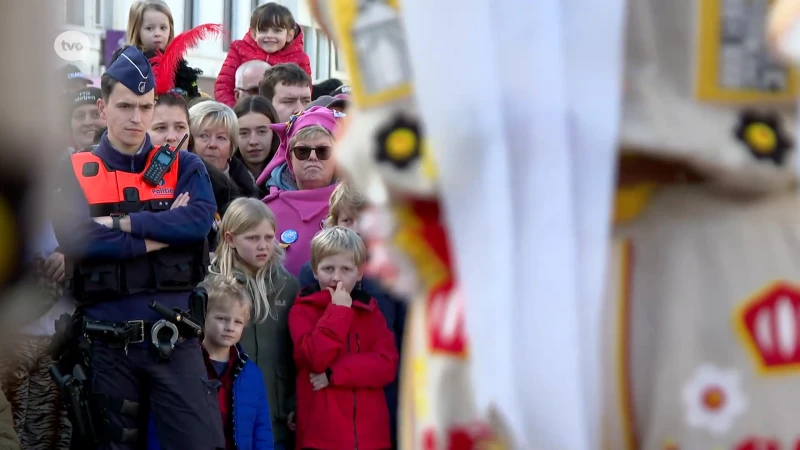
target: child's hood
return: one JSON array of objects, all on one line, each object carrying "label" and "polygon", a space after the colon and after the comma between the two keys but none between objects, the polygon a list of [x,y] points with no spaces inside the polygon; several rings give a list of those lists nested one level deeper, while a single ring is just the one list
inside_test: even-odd
[{"label": "child's hood", "polygon": [[[332,295],[327,289],[323,290],[316,284],[303,289],[299,292],[294,304],[305,304],[320,309],[326,308],[332,301]],[[354,289],[350,294],[353,301],[352,306],[355,311],[371,312],[375,310],[377,306],[376,301],[365,292],[359,289]]]}]

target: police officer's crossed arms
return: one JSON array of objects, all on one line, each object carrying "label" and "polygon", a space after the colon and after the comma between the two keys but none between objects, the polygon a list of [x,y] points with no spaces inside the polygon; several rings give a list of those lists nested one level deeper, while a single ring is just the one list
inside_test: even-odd
[{"label": "police officer's crossed arms", "polygon": [[[62,210],[54,224],[61,249],[75,268],[66,275],[79,307],[70,329],[82,357],[73,360],[80,362],[88,359],[86,391],[91,390],[89,410],[67,405],[77,432],[86,444],[103,448],[135,448],[144,442],[148,418],[152,415],[162,449],[211,449],[225,447],[216,389],[208,380],[196,334],[170,322],[149,305],[153,301],[170,309],[188,310],[190,294],[204,277],[208,261],[206,238],[212,224],[216,207],[207,171],[197,155],[153,147],[146,132],[150,128],[154,106],[154,77],[148,60],[135,47],[125,47],[110,65],[101,80],[102,98],[97,105],[109,128],[94,151],[74,154],[65,170],[73,186],[64,185],[58,203]],[[79,372],[60,360],[57,375],[62,381]],[[62,383],[62,392],[75,392],[75,382]],[[83,194],[83,198],[71,199],[69,187]]]}]

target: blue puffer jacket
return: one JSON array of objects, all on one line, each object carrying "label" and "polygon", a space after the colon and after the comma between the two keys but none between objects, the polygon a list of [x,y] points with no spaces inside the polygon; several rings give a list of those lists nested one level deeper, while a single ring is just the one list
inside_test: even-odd
[{"label": "blue puffer jacket", "polygon": [[[403,332],[405,327],[406,312],[407,308],[405,303],[390,296],[377,280],[364,277],[359,288],[376,300],[389,328],[395,336],[398,352],[402,355]],[[398,420],[397,416],[399,399],[399,381],[400,366],[398,363],[398,377],[384,389],[391,422],[390,427],[392,442],[396,443]],[[315,278],[309,261],[301,269],[298,280],[302,288],[319,284]]]},{"label": "blue puffer jacket", "polygon": [[[234,439],[238,450],[274,450],[274,444],[269,406],[267,398],[267,393],[261,372],[257,365],[251,361],[238,343],[236,347],[240,356],[234,367],[233,396]],[[157,438],[154,422],[151,418],[148,436],[148,450],[160,450],[160,445]]]}]

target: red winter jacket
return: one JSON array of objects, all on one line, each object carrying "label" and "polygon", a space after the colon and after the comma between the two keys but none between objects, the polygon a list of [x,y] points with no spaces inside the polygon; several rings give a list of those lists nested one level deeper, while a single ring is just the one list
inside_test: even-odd
[{"label": "red winter jacket", "polygon": [[[394,380],[399,359],[394,337],[375,301],[362,291],[354,289],[352,307],[333,305],[330,292],[314,287],[300,291],[289,314],[289,326],[294,346],[294,357],[297,369],[296,397],[297,403],[297,449],[310,448],[325,450],[381,450],[391,448],[389,416],[383,388]],[[329,373],[329,386],[315,392],[309,379],[311,373],[325,373]]]},{"label": "red winter jacket", "polygon": [[248,30],[243,39],[233,41],[215,82],[215,100],[232,107],[236,104],[234,95],[236,70],[245,62],[252,60],[262,60],[272,65],[284,63],[296,63],[307,73],[311,76],[310,58],[304,52],[304,38],[302,30],[298,26],[298,32],[294,39],[281,50],[272,54],[268,54],[259,47]]}]

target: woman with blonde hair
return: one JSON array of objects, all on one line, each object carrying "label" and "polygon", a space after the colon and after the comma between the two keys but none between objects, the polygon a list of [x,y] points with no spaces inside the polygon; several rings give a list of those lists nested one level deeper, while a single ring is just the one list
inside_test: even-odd
[{"label": "woman with blonde hair", "polygon": [[235,278],[245,285],[253,301],[252,324],[246,328],[240,343],[262,371],[267,388],[276,449],[290,449],[294,447],[293,441],[295,393],[295,370],[288,324],[288,313],[299,290],[298,281],[283,268],[284,249],[277,244],[275,235],[277,227],[275,216],[265,204],[254,198],[238,198],[229,205],[219,227],[219,244],[210,268],[211,273]]},{"label": "woman with blonde hair", "polygon": [[[247,168],[241,160],[232,157],[234,152],[239,133],[238,118],[232,109],[221,103],[214,101],[205,101],[194,105],[189,110],[190,128],[194,146],[192,150],[208,164],[225,173],[238,189],[234,196],[254,197],[258,196],[258,190]],[[224,205],[217,205],[222,209]]]}]

